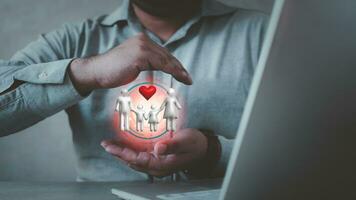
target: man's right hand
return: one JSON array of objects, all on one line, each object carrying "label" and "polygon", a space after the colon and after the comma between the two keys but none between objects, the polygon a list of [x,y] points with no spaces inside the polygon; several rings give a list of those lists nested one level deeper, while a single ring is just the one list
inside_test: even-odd
[{"label": "man's right hand", "polygon": [[158,70],[170,74],[179,81],[189,85],[193,84],[190,76],[179,61],[166,49],[152,42],[145,34],[141,33],[136,36],[132,37],[116,47],[103,54],[87,58],[79,58],[72,61],[69,68],[70,77],[75,87],[80,94],[86,94],[95,89],[104,88],[109,88],[118,87],[126,84],[134,80],[138,76],[141,71],[152,70]]}]

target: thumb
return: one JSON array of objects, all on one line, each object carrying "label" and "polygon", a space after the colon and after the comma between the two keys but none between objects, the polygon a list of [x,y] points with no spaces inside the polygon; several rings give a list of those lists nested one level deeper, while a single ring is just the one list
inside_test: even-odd
[{"label": "thumb", "polygon": [[154,149],[154,153],[157,155],[161,155],[174,154],[183,153],[186,151],[182,144],[181,144],[182,142],[181,141],[174,138],[172,138],[172,139],[164,141],[161,141],[155,144]]},{"label": "thumb", "polygon": [[154,147],[154,154],[157,155],[165,155],[167,150],[167,145],[161,142],[159,142],[155,144]]}]

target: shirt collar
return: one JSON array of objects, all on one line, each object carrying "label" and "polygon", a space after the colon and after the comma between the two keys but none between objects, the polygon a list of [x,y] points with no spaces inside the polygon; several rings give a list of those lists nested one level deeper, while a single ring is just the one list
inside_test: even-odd
[{"label": "shirt collar", "polygon": [[[203,2],[201,12],[201,17],[218,16],[227,14],[236,11],[237,8],[230,7],[219,2],[215,0],[203,0]],[[102,25],[109,26],[115,25],[117,22],[124,21],[128,21],[129,19],[130,0],[123,0],[121,4],[118,9],[117,9],[112,13],[111,14],[106,16],[101,22]]]}]

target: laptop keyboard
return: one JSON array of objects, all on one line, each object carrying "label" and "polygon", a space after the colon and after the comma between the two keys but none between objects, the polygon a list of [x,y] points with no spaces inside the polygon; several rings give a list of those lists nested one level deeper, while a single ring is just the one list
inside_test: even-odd
[{"label": "laptop keyboard", "polygon": [[157,195],[157,198],[164,200],[205,200],[216,200],[219,198],[220,190],[221,189],[218,189],[214,190],[210,190],[200,191],[181,193],[171,194],[167,194]]}]

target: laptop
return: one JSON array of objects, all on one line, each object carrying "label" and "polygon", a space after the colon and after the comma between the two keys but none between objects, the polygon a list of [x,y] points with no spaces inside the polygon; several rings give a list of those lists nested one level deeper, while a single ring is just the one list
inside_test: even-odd
[{"label": "laptop", "polygon": [[159,183],[139,183],[113,189],[112,193],[123,199],[136,199],[140,200],[155,199],[191,200],[198,199],[211,200],[215,199],[238,200],[271,199],[275,200],[312,199],[356,199],[356,6],[356,0],[276,0],[259,62],[256,70],[224,180],[208,180],[185,182]]}]

